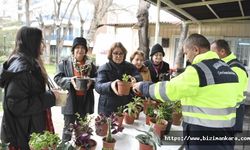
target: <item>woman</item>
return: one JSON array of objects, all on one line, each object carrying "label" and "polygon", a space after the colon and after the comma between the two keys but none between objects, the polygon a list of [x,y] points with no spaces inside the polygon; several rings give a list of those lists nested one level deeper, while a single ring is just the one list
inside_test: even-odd
[{"label": "woman", "polygon": [[131,63],[135,66],[140,73],[142,77],[143,81],[151,81],[151,77],[149,69],[143,64],[143,63],[145,59],[145,55],[143,51],[138,50],[136,51],[131,55],[130,59]]},{"label": "woman", "polygon": [[128,75],[132,76],[134,82],[139,81],[143,80],[142,79],[139,73],[135,67],[130,63],[126,61],[125,60],[127,52],[127,51],[124,47],[121,42],[115,42],[111,47],[108,53],[108,60],[110,61],[100,67],[97,72],[97,77],[95,86],[95,90],[100,94],[98,108],[98,113],[104,113],[105,115],[109,115],[113,112],[117,112],[117,107],[128,104],[132,100],[132,96],[131,94],[127,96],[120,96],[117,91],[117,82],[122,79],[122,75],[126,73]]},{"label": "woman", "polygon": [[163,61],[163,58],[165,54],[161,45],[159,44],[157,44],[152,47],[150,57],[151,55],[151,60],[147,60],[144,64],[149,68],[151,76],[152,82],[156,83],[157,82],[163,80],[168,80],[170,79],[169,70],[169,64]]},{"label": "woman", "polygon": [[78,77],[82,77],[86,78],[91,77],[91,78],[95,77],[96,68],[91,59],[86,55],[88,50],[87,45],[86,38],[78,37],[74,39],[71,52],[72,52],[72,56],[67,59],[61,61],[58,66],[58,70],[56,76],[55,74],[54,81],[63,89],[69,91],[67,102],[65,107],[62,107],[62,113],[64,116],[64,126],[62,140],[66,142],[71,140],[72,133],[68,131],[69,124],[76,122],[76,113],[80,114],[81,117],[84,117],[87,113],[92,114],[94,111],[94,100],[93,87],[94,89],[93,81],[88,80],[87,87],[86,91],[81,90],[76,86],[75,79]]},{"label": "woman", "polygon": [[3,69],[0,75],[0,86],[4,88],[5,94],[3,106],[4,111],[1,130],[1,140],[5,143],[9,143],[9,149],[16,150],[30,150],[28,143],[30,135],[34,132],[41,133],[46,130],[54,132],[53,124],[51,118],[51,114],[50,107],[54,106],[58,93],[46,90],[46,86],[48,83],[48,76],[45,70],[41,57],[44,50],[44,45],[42,37],[42,32],[39,28],[23,27],[17,32],[15,44],[15,47],[8,59],[3,65]]}]

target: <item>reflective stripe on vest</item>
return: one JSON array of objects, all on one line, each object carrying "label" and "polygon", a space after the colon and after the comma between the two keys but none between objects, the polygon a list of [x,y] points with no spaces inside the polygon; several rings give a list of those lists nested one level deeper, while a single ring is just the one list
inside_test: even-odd
[{"label": "reflective stripe on vest", "polygon": [[[212,105],[207,107],[203,107],[188,105],[183,105],[182,108],[183,106],[182,112],[183,110],[184,121],[191,124],[195,124],[203,126],[212,127],[231,127],[235,124],[236,108],[234,107],[222,108],[213,108],[215,104],[210,104]],[[238,78],[236,74],[230,68],[227,64],[222,61],[218,59],[212,59],[208,60],[205,60],[199,63],[192,65],[197,71],[199,78],[200,83],[199,86],[202,87],[211,86],[216,84],[231,83],[236,83],[238,82]]]},{"label": "reflective stripe on vest", "polygon": [[214,128],[229,127],[230,127],[234,126],[235,122],[235,118],[233,118],[230,120],[216,120],[204,119],[196,118],[188,116],[184,116],[186,117],[182,117],[184,118],[184,122],[192,124],[200,125],[204,125],[205,126],[209,125],[209,127]]},{"label": "reflective stripe on vest", "polygon": [[182,111],[187,112],[195,113],[199,113],[213,115],[228,115],[232,113],[235,113],[236,111],[235,107],[223,108],[208,108],[204,107],[188,106],[182,106]]},{"label": "reflective stripe on vest", "polygon": [[244,67],[242,63],[239,63],[241,62],[237,59],[233,59],[228,62],[226,63],[231,67],[237,67],[241,69],[245,72],[247,77],[248,77],[248,74],[245,67]]},{"label": "reflective stripe on vest", "polygon": [[161,96],[161,100],[162,99],[166,101],[169,101],[170,100],[166,94],[165,88],[166,90],[166,83],[168,82],[164,81],[163,82],[159,82],[159,84],[154,84],[149,87],[149,93],[154,93],[154,94],[150,96],[154,99],[160,99]]},{"label": "reflective stripe on vest", "polygon": [[209,85],[225,83],[233,83],[238,82],[238,78],[235,72],[232,71],[227,64],[218,59],[208,59],[210,60],[205,60],[197,64],[191,65],[197,70],[200,82],[200,87],[203,87]]}]

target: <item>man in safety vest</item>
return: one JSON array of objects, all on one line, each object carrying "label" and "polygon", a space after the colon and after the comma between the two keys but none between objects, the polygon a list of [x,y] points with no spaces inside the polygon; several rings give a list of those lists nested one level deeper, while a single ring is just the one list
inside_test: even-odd
[{"label": "man in safety vest", "polygon": [[208,150],[212,149],[216,150],[220,149],[233,150],[234,146],[234,139],[233,127],[235,123],[236,111],[236,100],[239,94],[238,87],[238,78],[235,72],[233,72],[229,66],[219,59],[218,55],[214,52],[210,51],[210,43],[205,37],[199,34],[192,34],[185,40],[184,47],[184,53],[188,61],[193,64],[186,68],[184,72],[169,81],[159,82],[153,84],[149,82],[139,82],[133,85],[133,90],[136,92],[140,92],[145,96],[164,101],[172,100],[171,101],[181,100],[183,119],[183,132],[185,148],[187,150]]},{"label": "man in safety vest", "polygon": [[238,76],[240,86],[240,90],[242,91],[239,96],[241,96],[240,97],[237,102],[236,117],[236,122],[234,128],[235,132],[242,132],[243,128],[243,122],[245,109],[245,105],[244,103],[246,99],[246,96],[243,94],[246,93],[248,82],[248,74],[243,64],[239,62],[239,61],[236,57],[231,51],[229,45],[226,40],[220,39],[219,40],[215,40],[211,45],[211,50],[217,53],[222,60],[227,63]]}]

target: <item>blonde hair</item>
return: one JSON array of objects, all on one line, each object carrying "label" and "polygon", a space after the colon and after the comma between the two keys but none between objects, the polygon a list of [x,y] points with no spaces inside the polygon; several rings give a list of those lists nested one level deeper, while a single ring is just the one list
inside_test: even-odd
[{"label": "blonde hair", "polygon": [[130,62],[132,62],[132,61],[136,55],[139,55],[143,57],[143,60],[145,60],[145,53],[143,51],[139,50],[138,50],[133,53],[132,54],[130,57]]}]

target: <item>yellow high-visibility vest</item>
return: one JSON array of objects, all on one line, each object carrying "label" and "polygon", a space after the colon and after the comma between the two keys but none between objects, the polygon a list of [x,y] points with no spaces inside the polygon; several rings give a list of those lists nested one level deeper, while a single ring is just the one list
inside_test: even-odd
[{"label": "yellow high-visibility vest", "polygon": [[207,52],[196,56],[192,65],[187,67],[183,73],[169,81],[161,82],[156,83],[149,86],[149,95],[154,99],[158,99],[164,101],[170,100],[173,101],[177,100],[181,100],[182,107],[182,111],[184,122],[197,125],[208,127],[218,128],[231,127],[235,124],[236,111],[236,107],[237,99],[239,94],[239,90],[238,77],[227,64],[220,60],[218,56],[215,52],[209,51]]}]

